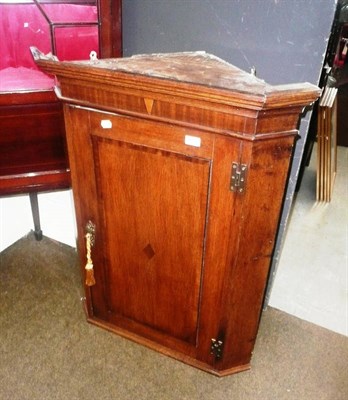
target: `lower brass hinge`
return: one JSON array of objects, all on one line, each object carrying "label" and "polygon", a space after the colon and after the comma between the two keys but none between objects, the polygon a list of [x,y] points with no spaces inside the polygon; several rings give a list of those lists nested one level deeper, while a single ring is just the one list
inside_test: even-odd
[{"label": "lower brass hinge", "polygon": [[234,192],[242,193],[245,189],[246,179],[247,165],[245,164],[241,164],[233,161],[232,166],[230,185],[230,190]]},{"label": "lower brass hinge", "polygon": [[211,341],[211,354],[215,356],[215,359],[219,359],[222,358],[223,354],[223,342],[220,340],[219,340],[212,338]]}]

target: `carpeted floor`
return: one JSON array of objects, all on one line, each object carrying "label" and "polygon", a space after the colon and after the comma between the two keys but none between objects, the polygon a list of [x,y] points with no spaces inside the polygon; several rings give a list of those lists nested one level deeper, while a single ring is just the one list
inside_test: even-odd
[{"label": "carpeted floor", "polygon": [[82,294],[75,250],[46,238],[37,243],[30,233],[0,254],[0,400],[7,400],[167,400],[304,400],[346,400],[348,396],[348,338],[334,333],[271,308],[264,312],[254,353],[251,370],[224,378],[218,378],[166,357],[87,323],[80,299]]}]

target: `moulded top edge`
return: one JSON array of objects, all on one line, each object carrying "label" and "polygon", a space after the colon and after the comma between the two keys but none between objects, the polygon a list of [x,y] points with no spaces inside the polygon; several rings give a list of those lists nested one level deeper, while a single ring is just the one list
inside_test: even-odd
[{"label": "moulded top edge", "polygon": [[[308,103],[314,100],[319,96],[320,92],[316,86],[306,83],[272,86],[250,73],[244,71],[215,56],[202,51],[193,52],[168,53],[135,55],[131,57],[81,61],[68,61],[60,62],[55,59],[51,61],[60,65],[62,69],[67,69],[67,74],[71,66],[74,70],[79,69],[84,70],[88,69],[96,75],[100,69],[106,75],[111,76],[113,72],[147,78],[154,78],[179,83],[185,83],[223,91],[233,93],[250,96],[260,104],[266,104],[278,103],[283,94],[287,99],[290,93],[293,102],[296,98],[298,93],[299,97],[295,103],[301,102]],[[34,55],[35,61],[52,60],[38,51],[39,55]],[[47,64],[38,62],[44,69]]]}]

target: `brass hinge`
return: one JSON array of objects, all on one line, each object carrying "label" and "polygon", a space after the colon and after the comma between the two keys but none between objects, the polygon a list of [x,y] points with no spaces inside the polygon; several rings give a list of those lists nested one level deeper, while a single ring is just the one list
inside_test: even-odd
[{"label": "brass hinge", "polygon": [[220,340],[219,340],[212,338],[211,341],[211,354],[214,355],[215,359],[219,359],[222,358],[223,354],[223,342]]},{"label": "brass hinge", "polygon": [[246,179],[247,165],[245,164],[241,164],[233,161],[232,166],[230,185],[230,189],[231,191],[240,193],[244,192],[245,188]]}]

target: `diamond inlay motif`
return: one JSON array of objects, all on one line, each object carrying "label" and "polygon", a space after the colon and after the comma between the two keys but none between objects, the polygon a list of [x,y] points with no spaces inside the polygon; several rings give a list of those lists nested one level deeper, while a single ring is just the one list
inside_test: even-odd
[{"label": "diamond inlay motif", "polygon": [[155,252],[152,247],[151,244],[148,244],[143,250],[143,251],[147,256],[150,260],[151,259],[154,257],[155,253]]}]

